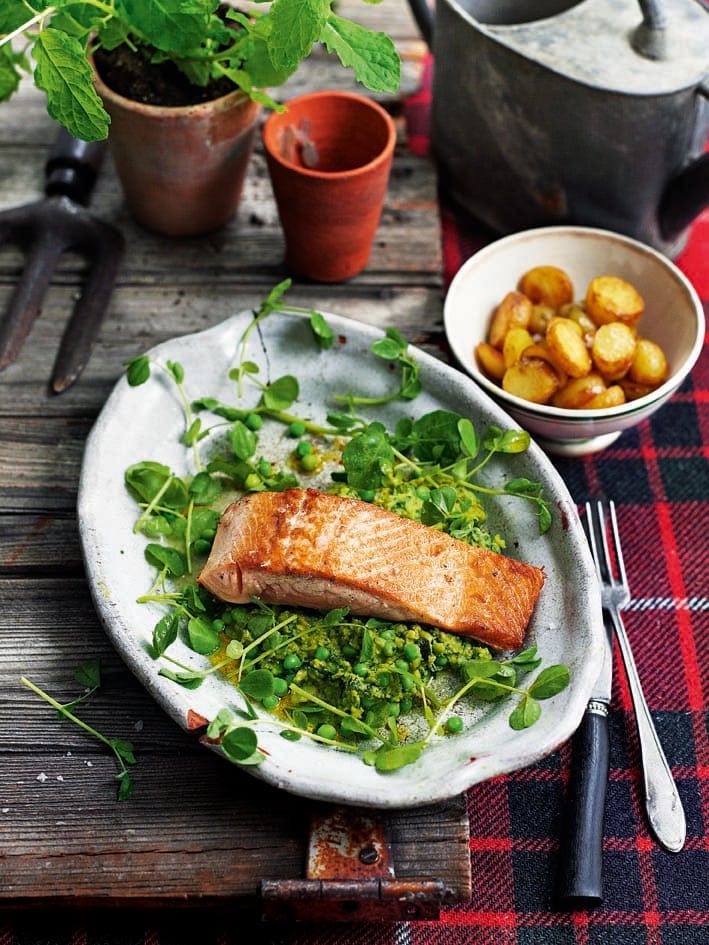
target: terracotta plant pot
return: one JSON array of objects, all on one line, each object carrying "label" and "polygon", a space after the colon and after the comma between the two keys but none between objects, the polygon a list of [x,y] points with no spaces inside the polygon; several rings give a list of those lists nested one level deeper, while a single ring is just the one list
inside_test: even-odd
[{"label": "terracotta plant pot", "polygon": [[286,266],[295,274],[321,282],[339,282],[353,276],[366,267],[385,198],[396,138],[394,123],[385,110],[372,100],[356,94],[336,91],[326,91],[302,96],[289,101],[285,113],[272,113],[264,124],[263,137],[269,171],[286,244]]},{"label": "terracotta plant pot", "polygon": [[135,219],[147,228],[168,236],[187,236],[206,232],[226,223],[234,214],[240,199],[262,107],[239,91],[196,105],[176,107],[159,107],[133,101],[113,92],[96,74],[96,87],[111,118],[109,145],[128,205]]}]

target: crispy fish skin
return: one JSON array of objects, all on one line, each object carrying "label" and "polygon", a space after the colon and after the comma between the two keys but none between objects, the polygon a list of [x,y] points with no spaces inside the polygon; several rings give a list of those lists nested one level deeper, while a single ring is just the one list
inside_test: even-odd
[{"label": "crispy fish skin", "polygon": [[228,507],[222,515],[210,556],[197,581],[223,602],[245,603],[255,596],[266,602],[325,610],[346,605],[353,614],[407,622],[420,622],[474,638],[497,649],[517,649],[521,644],[545,578],[543,570],[500,554],[468,545],[439,531],[360,500],[334,496],[311,489],[251,493]]}]

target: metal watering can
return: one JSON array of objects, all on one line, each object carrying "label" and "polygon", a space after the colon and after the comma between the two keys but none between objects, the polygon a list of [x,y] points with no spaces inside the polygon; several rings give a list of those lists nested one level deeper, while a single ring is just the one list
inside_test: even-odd
[{"label": "metal watering can", "polygon": [[524,0],[437,0],[435,21],[427,0],[408,0],[415,18],[434,55],[431,141],[445,188],[462,209],[500,233],[562,223],[596,226],[630,235],[673,257],[684,247],[690,222],[709,204],[709,154],[702,154],[709,129],[709,13],[697,0]]}]

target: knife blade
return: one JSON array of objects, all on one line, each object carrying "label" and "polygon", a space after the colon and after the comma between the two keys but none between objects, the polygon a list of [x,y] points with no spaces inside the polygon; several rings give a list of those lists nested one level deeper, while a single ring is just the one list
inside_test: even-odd
[{"label": "knife blade", "polygon": [[566,908],[594,907],[603,901],[602,845],[604,828],[606,793],[609,769],[609,748],[608,715],[611,698],[613,663],[613,630],[604,613],[605,640],[601,668],[579,727],[573,738],[571,776],[566,813],[566,828],[561,850],[559,899]]}]

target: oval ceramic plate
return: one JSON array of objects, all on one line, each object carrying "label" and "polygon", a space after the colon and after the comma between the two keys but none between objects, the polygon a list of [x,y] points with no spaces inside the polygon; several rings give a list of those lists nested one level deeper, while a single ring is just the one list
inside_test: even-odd
[{"label": "oval ceramic plate", "polygon": [[[512,554],[546,570],[547,579],[529,629],[529,642],[536,641],[545,666],[560,662],[570,667],[571,685],[544,704],[541,719],[531,728],[515,732],[506,721],[512,706],[495,704],[471,711],[462,734],[434,739],[416,763],[383,775],[354,756],[303,738],[295,743],[280,737],[278,725],[264,712],[255,727],[267,760],[246,770],[274,785],[315,799],[377,807],[409,807],[438,801],[456,795],[479,781],[531,764],[563,744],[579,724],[600,664],[602,629],[599,589],[574,504],[562,481],[542,452],[533,443],[527,452],[490,463],[485,469],[485,483],[501,487],[506,478],[522,476],[541,481],[554,511],[550,532],[540,537],[534,512],[523,499],[497,497],[488,503],[490,526],[505,536]],[[135,602],[150,586],[155,573],[143,556],[147,538],[132,532],[138,509],[124,487],[124,470],[134,462],[157,460],[181,475],[191,472],[189,451],[178,443],[185,424],[174,383],[161,371],[154,370],[149,381],[132,389],[124,378],[118,382],[88,438],[79,489],[79,522],[84,556],[95,605],[115,647],[143,685],[184,729],[192,712],[211,720],[221,708],[240,705],[235,689],[215,673],[196,690],[187,690],[157,674],[160,666],[149,653],[153,627],[165,611],[160,606]],[[298,415],[324,420],[334,393],[346,393],[348,383],[371,396],[388,392],[395,381],[388,364],[369,352],[381,331],[336,315],[325,315],[337,339],[332,349],[323,352],[315,345],[307,318],[279,313],[269,316],[249,341],[247,357],[261,365],[261,376],[273,379],[289,372],[301,380]],[[185,387],[190,398],[210,396],[236,404],[236,389],[227,372],[236,363],[241,337],[254,314],[246,311],[207,331],[166,341],[150,352],[155,359],[178,361],[185,367]],[[398,401],[368,414],[390,427],[402,416],[416,417],[436,408],[450,409],[470,418],[480,433],[491,422],[508,429],[515,425],[468,377],[418,350],[424,392],[413,402]],[[207,662],[178,641],[171,652],[187,665],[204,666]],[[294,447],[280,429],[263,443],[263,454]],[[241,407],[256,404],[259,392],[251,386]]]}]

